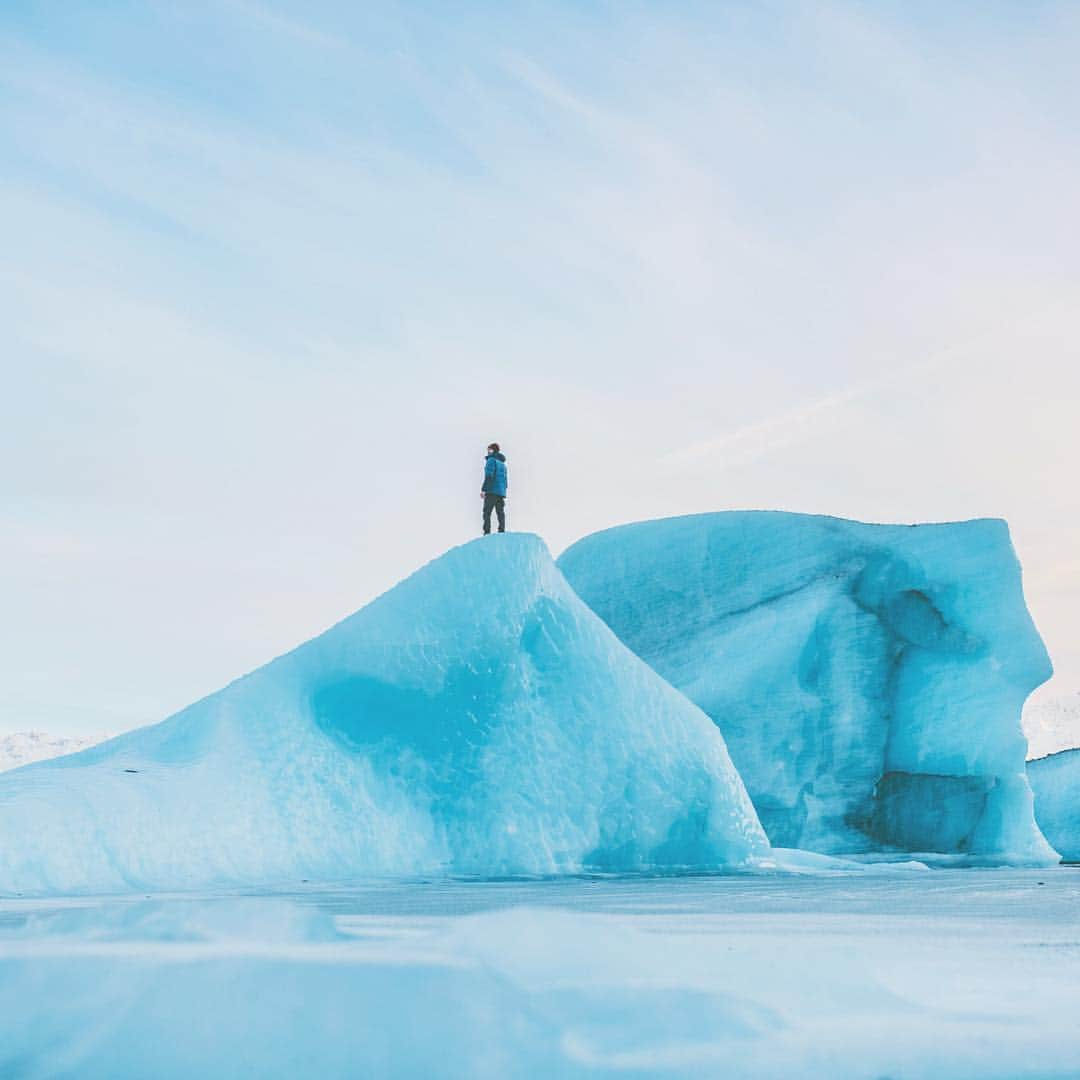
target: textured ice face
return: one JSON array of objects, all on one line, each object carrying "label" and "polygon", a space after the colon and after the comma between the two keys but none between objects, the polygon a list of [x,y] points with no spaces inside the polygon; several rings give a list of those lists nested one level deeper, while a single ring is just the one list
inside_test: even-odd
[{"label": "textured ice face", "polygon": [[1068,749],[1027,763],[1027,772],[1034,795],[1035,815],[1041,829],[1049,842],[1068,862],[1080,862],[1080,749]]},{"label": "textured ice face", "polygon": [[34,765],[0,776],[0,891],[33,892],[197,887],[209,884],[440,873],[489,875],[565,873],[590,868],[625,871],[683,867],[702,869],[754,863],[768,853],[767,840],[717,730],[708,717],[631,653],[569,588],[538,537],[518,534],[482,539],[453,550],[323,635],[167,720],[70,757]]},{"label": "textured ice face", "polygon": [[881,847],[959,853],[991,861],[1038,862],[1054,858],[1034,824],[1019,716],[1025,697],[1051,673],[1049,659],[1024,604],[1019,569],[1004,522],[989,520],[926,526],[876,526],[820,517],[772,512],[728,512],[622,526],[586,538],[564,553],[558,565],[581,596],[635,652],[706,711],[719,726],[773,844],[832,853],[863,851]]}]

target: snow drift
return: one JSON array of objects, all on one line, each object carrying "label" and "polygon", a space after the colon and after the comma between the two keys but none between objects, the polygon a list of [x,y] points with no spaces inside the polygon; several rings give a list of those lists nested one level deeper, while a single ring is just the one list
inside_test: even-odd
[{"label": "snow drift", "polygon": [[1024,603],[1019,566],[1004,521],[986,520],[941,525],[889,526],[778,512],[728,512],[634,524],[591,535],[571,547],[558,562],[573,587],[628,646],[707,712],[719,726],[773,844],[835,854],[887,849],[957,854],[975,861],[1037,863],[1055,860],[1034,822],[1019,715],[1028,693],[1051,675],[1049,659]]},{"label": "snow drift", "polygon": [[1035,814],[1039,825],[1049,843],[1069,862],[1080,862],[1080,749],[1069,749],[1027,762],[1027,772],[1034,794]]},{"label": "snow drift", "polygon": [[453,550],[319,637],[156,726],[138,730],[72,756],[31,765],[0,776],[0,891],[65,892],[191,887],[310,878],[334,880],[361,875],[477,874],[555,874],[591,868],[618,871],[742,866],[768,856],[768,843],[718,730],[703,713],[627,650],[567,585],[538,537],[509,535],[475,541]]}]

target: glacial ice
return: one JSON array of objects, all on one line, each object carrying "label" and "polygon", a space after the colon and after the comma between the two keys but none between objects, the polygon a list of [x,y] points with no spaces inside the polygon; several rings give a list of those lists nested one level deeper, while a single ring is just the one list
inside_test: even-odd
[{"label": "glacial ice", "polygon": [[6,900],[0,920],[0,1076],[176,1080],[193,1078],[404,1077],[516,1080],[631,1077],[845,1080],[892,1077],[959,1080],[1042,1080],[1076,1078],[1079,1055],[1075,873],[1055,868],[882,874],[746,875],[574,878],[519,881],[364,882],[353,887],[300,886],[286,891],[155,897]]},{"label": "glacial ice", "polygon": [[70,756],[37,763],[0,775],[0,893],[100,892],[428,874],[499,875],[747,866],[769,859],[768,843],[719,733],[708,717],[625,648],[569,587],[538,537],[521,534],[480,539],[451,551],[322,635],[167,720]]},{"label": "glacial ice", "polygon": [[1027,762],[1028,778],[1034,793],[1034,802],[1036,819],[1047,840],[1068,862],[1080,862],[1080,749],[1073,748]]},{"label": "glacial ice", "polygon": [[1019,714],[1028,693],[1051,675],[1049,659],[1024,603],[1020,571],[1004,521],[992,520],[912,526],[870,525],[832,518],[777,512],[723,512],[633,524],[594,534],[569,547],[558,563],[573,587],[627,645],[709,714],[720,728],[773,845],[834,854],[894,850],[960,855],[972,862],[1039,864],[1056,860],[1034,821]]}]

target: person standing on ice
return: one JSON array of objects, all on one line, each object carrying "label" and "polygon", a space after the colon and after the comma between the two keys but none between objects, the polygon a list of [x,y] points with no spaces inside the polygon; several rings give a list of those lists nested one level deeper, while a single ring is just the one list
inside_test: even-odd
[{"label": "person standing on ice", "polygon": [[483,500],[483,534],[488,535],[491,531],[491,516],[494,509],[497,517],[499,533],[505,533],[505,500],[507,492],[508,478],[505,455],[501,453],[499,443],[488,444],[484,470],[484,477],[481,493]]}]

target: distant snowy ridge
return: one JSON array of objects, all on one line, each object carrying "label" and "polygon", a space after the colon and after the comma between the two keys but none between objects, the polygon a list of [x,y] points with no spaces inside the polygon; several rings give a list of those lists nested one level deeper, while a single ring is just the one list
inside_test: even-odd
[{"label": "distant snowy ridge", "polygon": [[105,734],[97,734],[81,736],[60,736],[34,730],[0,735],[0,772],[35,762],[78,752],[112,737]]},{"label": "distant snowy ridge", "polygon": [[1029,744],[1027,756],[1029,760],[1040,758],[1064,750],[1080,747],[1080,692],[1065,697],[1029,703],[1023,711],[1023,728]]}]

